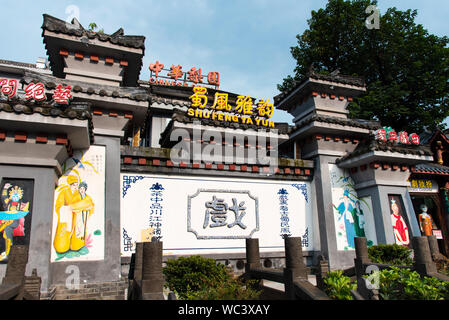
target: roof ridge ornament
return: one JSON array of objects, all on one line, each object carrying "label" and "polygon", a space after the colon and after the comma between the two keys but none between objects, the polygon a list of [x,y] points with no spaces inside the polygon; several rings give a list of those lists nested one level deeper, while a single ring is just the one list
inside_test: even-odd
[{"label": "roof ridge ornament", "polygon": [[114,38],[118,36],[124,36],[124,30],[123,28],[119,28],[117,31],[110,35],[111,38]]},{"label": "roof ridge ornament", "polygon": [[74,17],[71,22],[71,24],[76,26],[78,29],[85,30],[79,21],[76,17]]}]

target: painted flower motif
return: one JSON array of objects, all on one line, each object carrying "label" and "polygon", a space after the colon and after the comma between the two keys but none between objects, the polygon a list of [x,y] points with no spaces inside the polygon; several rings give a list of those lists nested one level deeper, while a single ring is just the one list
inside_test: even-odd
[{"label": "painted flower motif", "polygon": [[86,245],[84,245],[88,248],[92,247],[93,239],[90,233],[87,237],[86,241]]}]

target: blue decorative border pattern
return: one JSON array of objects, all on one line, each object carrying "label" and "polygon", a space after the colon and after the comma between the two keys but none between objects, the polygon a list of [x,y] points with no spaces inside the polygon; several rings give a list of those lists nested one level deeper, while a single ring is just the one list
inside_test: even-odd
[{"label": "blue decorative border pattern", "polygon": [[140,180],[144,179],[144,176],[137,176],[133,175],[129,176],[125,175],[123,176],[122,193],[122,198],[124,198],[127,193],[127,191],[131,186],[133,184]]},{"label": "blue decorative border pattern", "polygon": [[301,191],[304,196],[305,199],[308,204],[308,198],[307,185],[305,184],[292,184],[292,186],[296,188],[300,191]]},{"label": "blue decorative border pattern", "polygon": [[309,245],[309,228],[307,227],[304,234],[303,233],[302,240],[302,247],[308,247]]}]

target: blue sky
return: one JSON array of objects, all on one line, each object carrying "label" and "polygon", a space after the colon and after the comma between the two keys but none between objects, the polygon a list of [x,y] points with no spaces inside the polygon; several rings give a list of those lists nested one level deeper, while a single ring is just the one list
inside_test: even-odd
[{"label": "blue sky", "polygon": [[[140,78],[146,81],[149,77],[149,64],[158,60],[166,66],[181,65],[184,72],[192,67],[202,68],[203,72],[216,71],[220,73],[220,89],[258,98],[270,99],[279,93],[276,86],[285,77],[293,72],[295,65],[289,48],[296,45],[296,36],[305,30],[312,11],[326,6],[327,0],[192,0],[163,0],[137,1],[110,0],[102,2],[65,0],[55,1],[40,0],[42,1],[9,1],[2,5],[1,19],[4,26],[3,39],[9,39],[8,45],[2,45],[0,59],[34,63],[37,57],[47,57],[41,36],[42,14],[46,13],[64,20],[76,13],[81,23],[86,29],[92,21],[109,34],[122,27],[127,35],[142,35],[146,37],[146,49]],[[440,36],[448,35],[449,3],[445,0],[379,0],[378,5],[382,14],[389,7],[396,7],[401,10],[418,9],[416,22],[422,24],[429,32]],[[273,120],[290,122],[292,117],[284,112],[276,110]],[[80,12],[70,11],[71,5],[76,5]]]}]

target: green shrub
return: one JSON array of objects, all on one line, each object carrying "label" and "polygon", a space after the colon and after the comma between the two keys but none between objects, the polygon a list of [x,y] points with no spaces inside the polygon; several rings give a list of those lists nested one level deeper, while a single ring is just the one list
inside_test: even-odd
[{"label": "green shrub", "polygon": [[177,293],[180,298],[185,298],[188,291],[199,291],[206,286],[222,283],[229,278],[226,266],[218,263],[213,259],[209,259],[196,255],[197,256],[181,257],[177,259],[168,259],[166,265],[163,269],[163,273],[165,277],[167,287],[171,290]]},{"label": "green shrub", "polygon": [[339,300],[354,300],[351,294],[351,290],[355,290],[357,286],[355,283],[352,283],[350,278],[344,275],[342,270],[335,270],[337,271],[329,272],[328,274],[323,280],[325,284],[325,288],[324,290],[327,295],[332,299]]},{"label": "green shrub", "polygon": [[394,244],[384,245],[386,244],[378,244],[380,245],[375,245],[368,248],[369,259],[370,258],[372,262],[377,263],[383,264],[402,265],[413,265],[413,259],[411,258],[411,254],[412,250],[407,247]]},{"label": "green shrub", "polygon": [[166,283],[166,287],[175,292],[180,299],[203,300],[228,300],[241,299],[246,300],[258,298],[260,292],[252,288],[253,283],[249,282],[246,287],[244,282],[234,278],[230,270],[222,264],[218,263],[213,259],[204,258],[198,255],[187,257],[181,257],[177,259],[169,259],[163,269]]},{"label": "green shrub", "polygon": [[381,299],[386,300],[445,300],[449,299],[449,282],[445,281],[441,281],[432,277],[426,277],[422,278],[416,271],[394,267],[389,267],[391,268],[375,272],[379,275],[379,294]]},{"label": "green shrub", "polygon": [[261,291],[254,289],[258,281],[256,280],[249,280],[245,282],[239,279],[237,279],[230,277],[226,282],[222,283],[218,286],[207,286],[198,291],[194,291],[190,290],[186,295],[186,300],[257,300],[261,293]]}]

